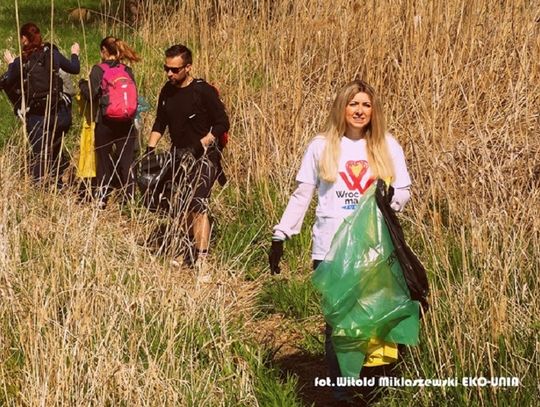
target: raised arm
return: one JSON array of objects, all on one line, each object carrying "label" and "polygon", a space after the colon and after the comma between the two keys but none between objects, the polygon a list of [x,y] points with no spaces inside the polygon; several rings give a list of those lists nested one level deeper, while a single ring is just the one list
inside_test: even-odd
[{"label": "raised arm", "polygon": [[4,59],[8,64],[8,68],[6,80],[6,85],[9,86],[13,85],[15,81],[20,80],[20,58],[14,58],[9,50],[4,50]]},{"label": "raised arm", "polygon": [[60,53],[56,47],[53,48],[53,57],[58,63],[60,68],[66,72],[72,74],[79,74],[80,70],[80,66],[79,57],[80,48],[78,43],[74,43],[71,47],[71,56],[69,60]]}]

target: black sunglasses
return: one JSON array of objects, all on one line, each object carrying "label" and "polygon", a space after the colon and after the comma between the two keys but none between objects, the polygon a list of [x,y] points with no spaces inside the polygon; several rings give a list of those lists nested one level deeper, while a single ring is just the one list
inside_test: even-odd
[{"label": "black sunglasses", "polygon": [[170,67],[166,65],[163,65],[163,68],[165,72],[169,72],[170,71],[175,74],[179,73],[179,72],[187,66],[187,64],[180,67]]}]

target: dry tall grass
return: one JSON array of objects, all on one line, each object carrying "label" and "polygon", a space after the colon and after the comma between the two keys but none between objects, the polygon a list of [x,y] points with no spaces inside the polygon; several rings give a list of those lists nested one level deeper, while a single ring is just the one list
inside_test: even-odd
[{"label": "dry tall grass", "polygon": [[[138,71],[147,95],[154,98],[164,78],[160,68],[162,50],[175,41],[187,43],[195,50],[196,74],[219,86],[230,112],[232,140],[226,154],[230,189],[238,202],[258,199],[267,212],[269,226],[276,221],[288,197],[305,145],[321,127],[337,86],[359,75],[370,83],[383,95],[389,128],[405,148],[414,185],[412,201],[404,215],[412,243],[429,268],[432,285],[432,309],[425,319],[422,342],[406,367],[412,377],[518,376],[523,384],[519,391],[490,388],[459,388],[452,405],[504,405],[514,399],[525,405],[539,396],[540,224],[537,214],[540,207],[540,141],[538,137],[540,93],[540,6],[523,0],[509,2],[429,1],[327,2],[315,0],[241,1],[187,0],[174,7],[155,1],[144,2],[137,30],[145,63]],[[235,326],[235,335],[244,335],[235,324],[238,307],[248,313],[253,304],[230,301],[235,291],[222,287],[211,292],[174,282],[170,268],[135,245],[136,235],[145,233],[137,214],[127,219],[115,213],[98,214],[63,197],[52,197],[18,184],[12,153],[1,153],[0,287],[2,291],[2,357],[12,365],[0,365],[0,381],[8,384],[0,392],[12,396],[14,385],[20,392],[16,400],[27,405],[80,404],[256,405],[249,369],[234,359],[227,326]],[[445,390],[411,389],[410,403],[440,406]],[[234,219],[235,215],[217,199],[218,217]],[[180,341],[176,337],[195,333],[204,339]]]},{"label": "dry tall grass", "polygon": [[7,156],[17,157],[10,148],[2,158],[2,209],[0,233],[1,251],[0,259],[1,319],[0,339],[1,347],[0,381],[3,385],[0,401],[17,405],[256,405],[248,356],[239,360],[239,354],[249,355],[250,349],[245,345],[238,315],[245,315],[248,321],[254,293],[241,289],[243,283],[223,275],[221,284],[200,285],[189,271],[170,266],[167,259],[153,256],[135,243],[139,238],[148,234],[143,215],[130,221],[114,208],[100,212],[94,208],[79,204],[71,194],[53,196],[20,184],[19,175]]}]

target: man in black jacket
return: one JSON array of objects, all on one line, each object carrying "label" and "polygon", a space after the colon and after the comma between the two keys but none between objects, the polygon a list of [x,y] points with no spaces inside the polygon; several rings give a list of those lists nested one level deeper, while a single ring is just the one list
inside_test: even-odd
[{"label": "man in black jacket", "polygon": [[164,67],[168,80],[161,90],[158,103],[156,119],[149,138],[147,152],[152,151],[168,127],[172,144],[171,148],[177,168],[175,179],[179,188],[191,192],[178,194],[173,206],[177,208],[172,213],[184,212],[187,217],[188,227],[192,230],[198,263],[203,264],[208,252],[210,236],[210,223],[207,211],[212,186],[221,170],[218,143],[219,137],[229,130],[229,121],[223,104],[214,88],[203,80],[193,78],[190,73],[192,66],[192,53],[186,46],[178,44],[171,47],[165,51],[165,63]]}]

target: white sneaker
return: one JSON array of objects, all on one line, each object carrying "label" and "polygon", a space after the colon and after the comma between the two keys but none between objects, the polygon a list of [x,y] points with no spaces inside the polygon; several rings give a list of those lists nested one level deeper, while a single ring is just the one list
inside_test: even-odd
[{"label": "white sneaker", "polygon": [[197,278],[197,283],[200,284],[208,284],[212,283],[212,276],[209,274],[205,274],[203,275],[198,275]]},{"label": "white sneaker", "polygon": [[207,259],[203,259],[199,258],[196,262],[195,264],[195,268],[197,275],[196,280],[197,278],[197,283],[204,284],[208,284],[212,282],[212,277],[210,264],[209,266]]},{"label": "white sneaker", "polygon": [[171,261],[170,259],[170,265],[173,267],[179,267],[183,264],[176,259],[172,259]]}]

